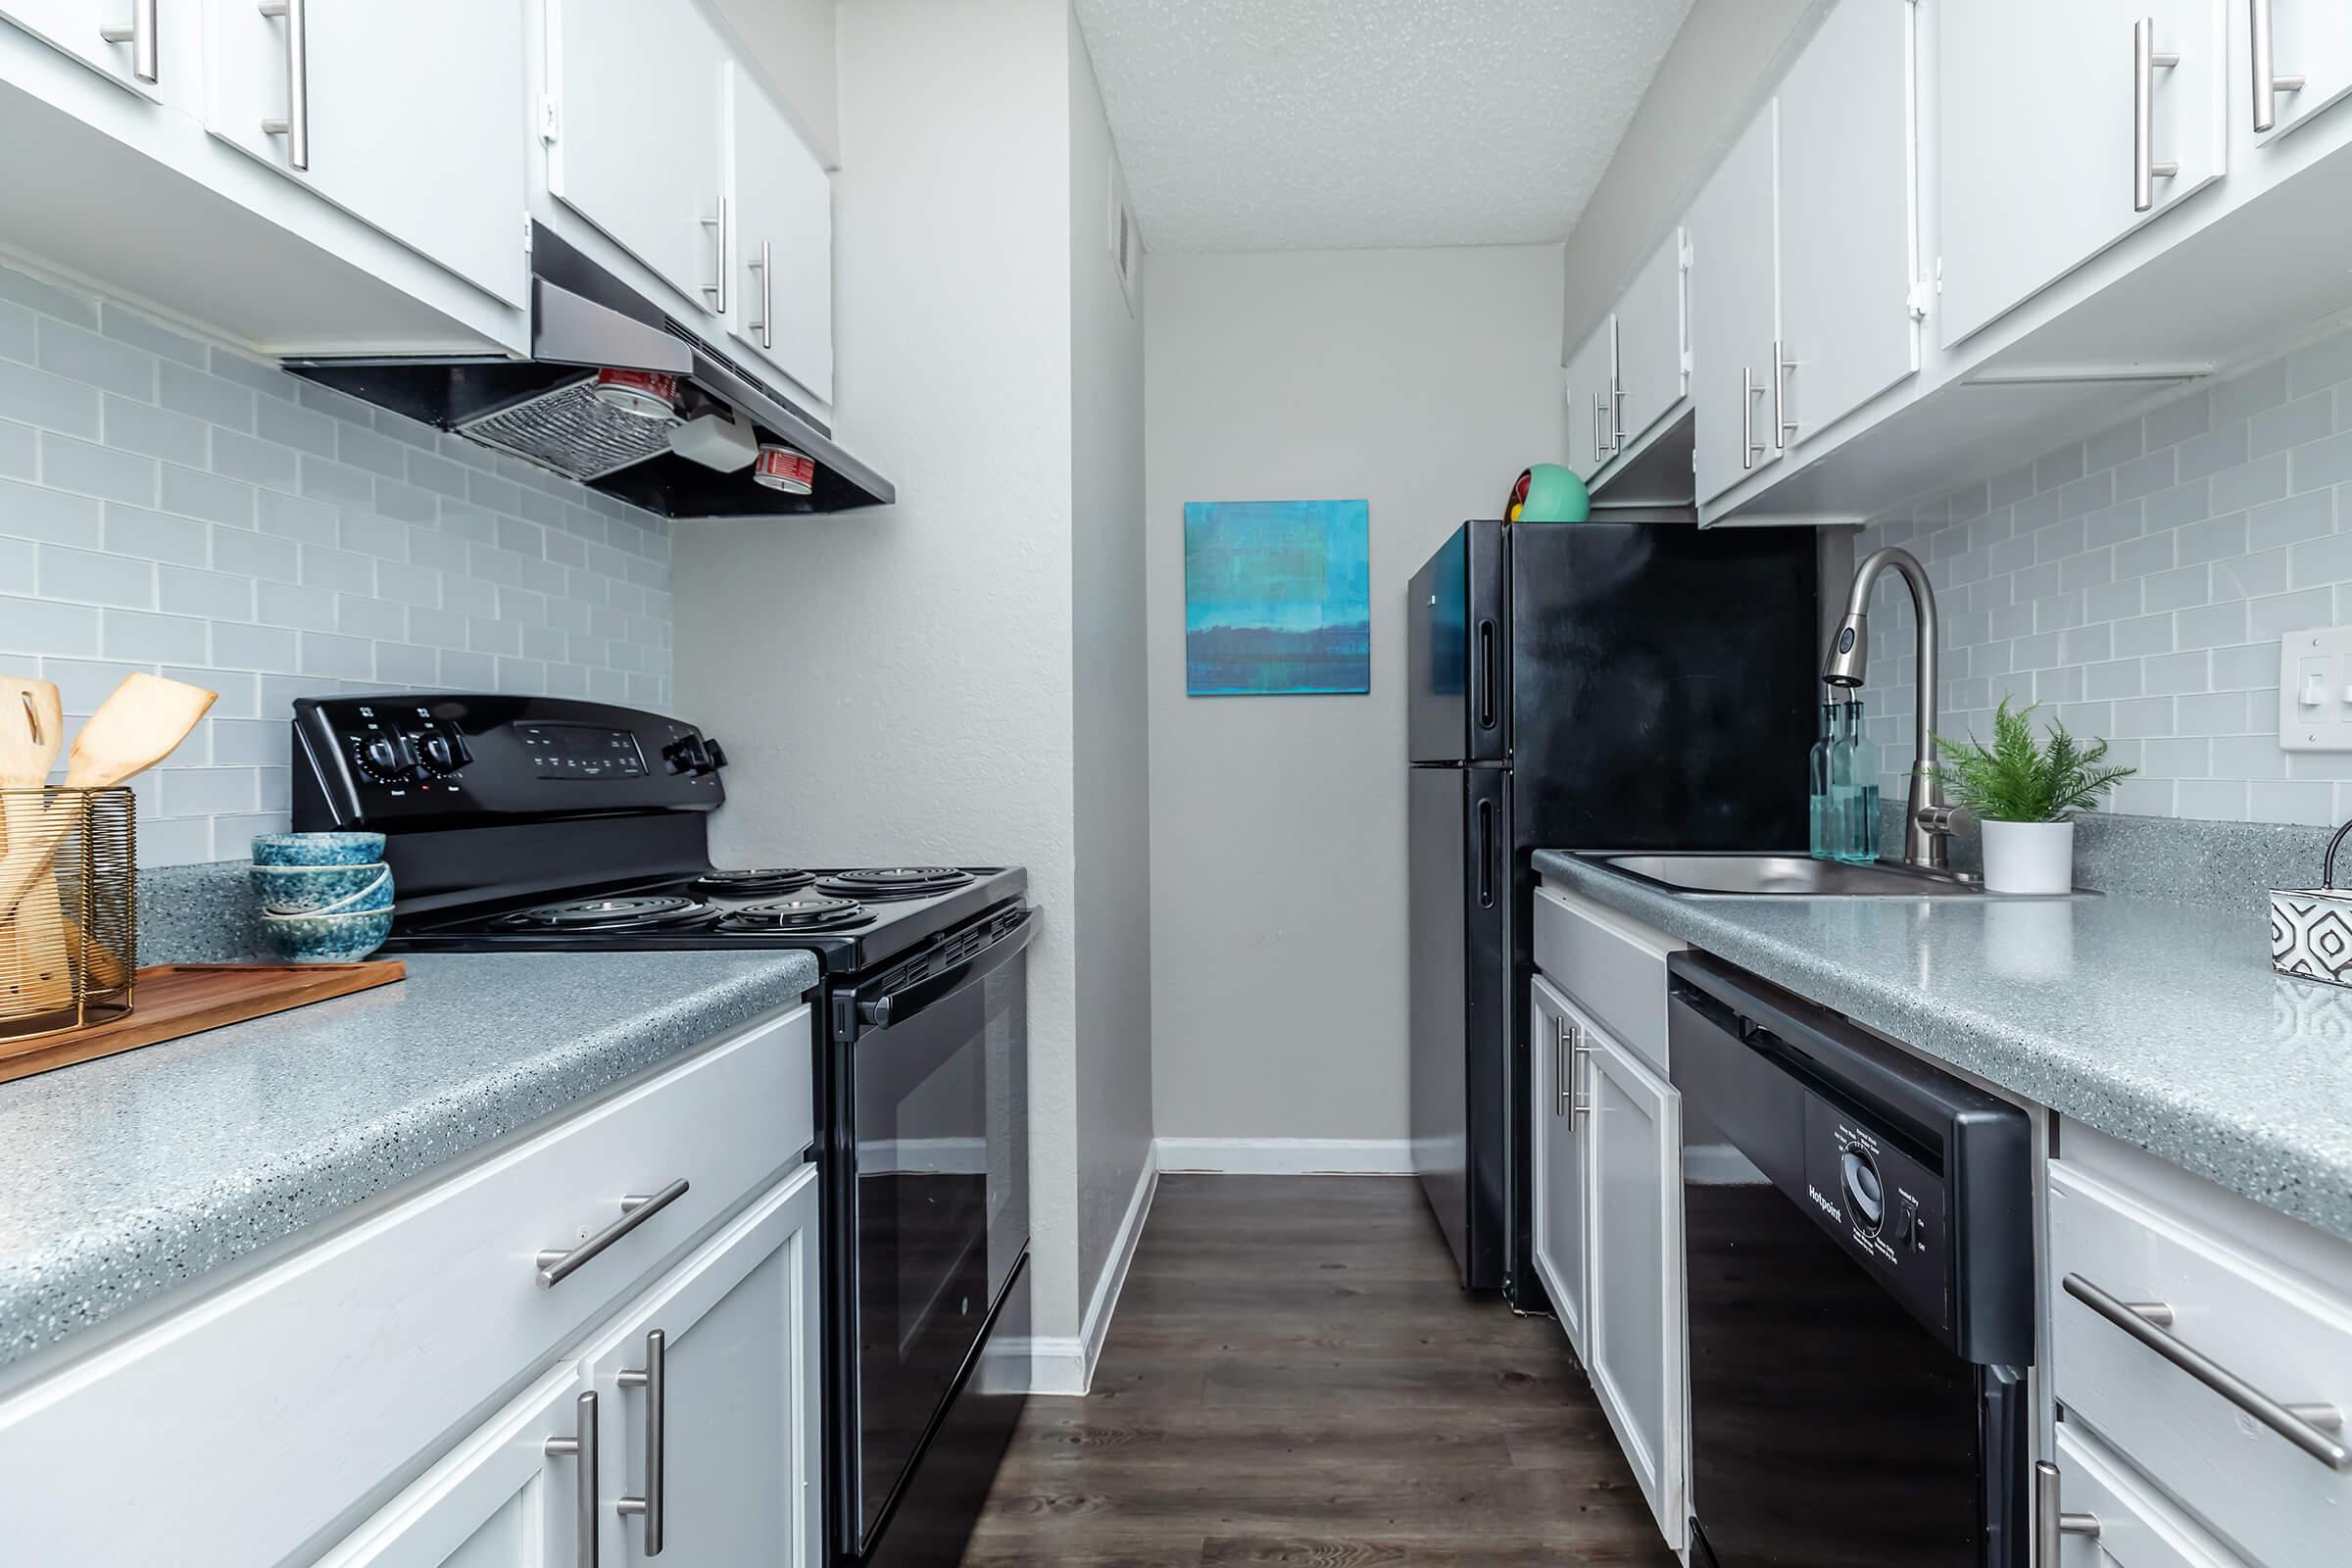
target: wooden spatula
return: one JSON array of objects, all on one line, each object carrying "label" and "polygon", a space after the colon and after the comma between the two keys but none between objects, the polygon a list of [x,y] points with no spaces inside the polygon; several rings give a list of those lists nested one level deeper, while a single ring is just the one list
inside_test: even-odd
[{"label": "wooden spatula", "polygon": [[[68,938],[58,899],[38,896],[38,879],[34,893],[13,918],[0,917],[0,982],[12,1012],[46,1011],[71,1005],[73,998]],[[63,742],[62,705],[58,688],[50,681],[0,675],[0,791],[31,791],[44,786]],[[38,833],[43,805],[36,796],[0,794],[0,843]]]},{"label": "wooden spatula", "polygon": [[[115,787],[163,760],[185,739],[217,699],[216,692],[135,671],[127,676],[85,724],[72,745],[67,785],[80,790]],[[53,809],[20,832],[13,825],[6,853],[0,855],[0,919],[16,909],[32,884],[48,876],[57,849],[74,824],[72,813]]]}]

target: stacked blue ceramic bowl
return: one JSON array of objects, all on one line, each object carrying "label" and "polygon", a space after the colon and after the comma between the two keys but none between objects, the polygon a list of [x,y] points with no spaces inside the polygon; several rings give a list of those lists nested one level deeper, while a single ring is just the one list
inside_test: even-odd
[{"label": "stacked blue ceramic bowl", "polygon": [[250,878],[260,908],[258,920],[264,945],[278,957],[295,962],[356,962],[381,947],[392,926],[394,890],[391,869],[382,858],[385,840],[380,833],[265,834],[254,839]]}]

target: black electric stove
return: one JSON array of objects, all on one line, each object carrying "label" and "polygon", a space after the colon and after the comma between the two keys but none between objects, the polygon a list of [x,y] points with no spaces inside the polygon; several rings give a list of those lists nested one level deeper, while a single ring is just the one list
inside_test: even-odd
[{"label": "black electric stove", "polygon": [[294,828],[383,831],[397,893],[389,953],[804,949],[820,961],[812,1006],[824,1234],[827,1558],[834,1568],[910,1568],[957,1559],[1026,1398],[1027,1289],[1026,951],[1040,924],[1018,866],[714,867],[708,853],[708,816],[724,802],[725,749],[685,721],[568,699],[415,694],[298,701],[294,708]]}]

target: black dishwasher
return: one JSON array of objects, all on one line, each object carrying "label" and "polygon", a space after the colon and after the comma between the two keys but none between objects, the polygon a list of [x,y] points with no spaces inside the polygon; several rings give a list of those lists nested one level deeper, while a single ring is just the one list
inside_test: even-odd
[{"label": "black dishwasher", "polygon": [[1670,1075],[1683,1096],[1694,1568],[2027,1568],[2029,1430],[2026,1373],[2034,1354],[2031,1136],[2025,1113],[1826,1011],[1706,955],[1686,952],[1671,959]]}]

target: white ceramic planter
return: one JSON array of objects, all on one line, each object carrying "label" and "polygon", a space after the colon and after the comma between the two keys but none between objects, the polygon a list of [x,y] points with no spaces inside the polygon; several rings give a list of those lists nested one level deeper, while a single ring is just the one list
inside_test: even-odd
[{"label": "white ceramic planter", "polygon": [[1985,889],[1992,893],[2045,895],[2072,893],[2074,826],[2073,822],[2034,823],[1988,820],[1982,823]]}]

